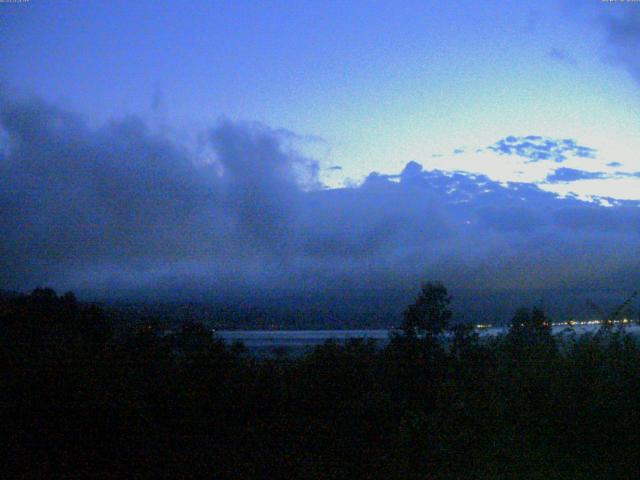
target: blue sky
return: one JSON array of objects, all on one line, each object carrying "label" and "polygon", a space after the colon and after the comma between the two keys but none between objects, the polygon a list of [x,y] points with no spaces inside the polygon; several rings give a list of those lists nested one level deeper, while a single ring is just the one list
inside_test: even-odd
[{"label": "blue sky", "polygon": [[268,2],[176,1],[31,2],[0,4],[0,237],[0,288],[24,289],[44,284],[87,291],[236,290],[259,286],[262,290],[360,288],[388,285],[410,288],[427,278],[441,279],[457,288],[481,291],[542,289],[627,292],[638,278],[640,230],[640,3],[592,1],[360,2]]}]

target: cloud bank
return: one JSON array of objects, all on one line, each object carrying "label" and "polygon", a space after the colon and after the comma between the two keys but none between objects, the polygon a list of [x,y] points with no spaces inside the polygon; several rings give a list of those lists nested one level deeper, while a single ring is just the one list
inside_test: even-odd
[{"label": "cloud bank", "polygon": [[[222,122],[201,133],[198,148],[186,147],[152,131],[136,117],[114,121],[98,129],[91,129],[73,114],[35,99],[3,99],[0,103],[1,144],[0,171],[0,288],[26,289],[45,284],[117,297],[128,292],[175,291],[187,296],[196,292],[212,292],[219,296],[250,292],[321,292],[394,288],[414,290],[419,281],[431,278],[444,280],[451,288],[480,292],[544,289],[627,292],[639,285],[640,213],[638,202],[626,202],[610,208],[572,198],[561,198],[528,183],[499,183],[485,176],[463,172],[429,171],[412,161],[397,175],[371,173],[362,184],[349,188],[328,189],[319,184],[319,163],[290,149],[286,133],[258,124]],[[536,159],[546,152],[554,162],[568,151],[590,157],[591,149],[564,141],[549,145],[546,139],[525,137],[499,142],[495,148],[519,151]],[[570,181],[583,175],[567,169],[555,172],[558,181]]]}]

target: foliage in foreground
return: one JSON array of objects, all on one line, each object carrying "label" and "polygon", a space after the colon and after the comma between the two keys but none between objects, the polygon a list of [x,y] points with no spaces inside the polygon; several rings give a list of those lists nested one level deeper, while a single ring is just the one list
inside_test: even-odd
[{"label": "foliage in foreground", "polygon": [[[438,284],[426,284],[427,293],[437,300],[435,311],[418,298],[414,308],[407,308],[404,329],[384,349],[360,339],[341,344],[330,342],[301,357],[254,358],[239,345],[226,346],[201,325],[190,323],[168,336],[145,324],[116,334],[96,309],[80,305],[71,294],[59,297],[51,289],[1,302],[0,313],[1,408],[7,460],[2,472],[14,478],[316,478],[320,479],[529,478],[634,478],[640,467],[640,350],[634,340],[623,332],[608,328],[595,335],[552,337],[543,311],[518,310],[508,335],[481,342],[469,328],[449,327],[448,298]],[[443,343],[444,328],[453,331],[453,337]]]}]

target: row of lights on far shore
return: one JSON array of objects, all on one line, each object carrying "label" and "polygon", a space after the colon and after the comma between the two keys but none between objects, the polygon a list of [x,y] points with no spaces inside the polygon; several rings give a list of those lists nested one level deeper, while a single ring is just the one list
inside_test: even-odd
[{"label": "row of lights on far shore", "polygon": [[[608,321],[608,322],[600,320],[589,320],[581,321],[571,320],[560,322],[545,323],[545,326],[559,327],[560,326],[567,326],[598,325],[606,323],[615,324],[628,324],[632,322],[629,319],[625,318],[620,320]],[[491,324],[484,324],[480,323],[475,325],[475,328],[480,330],[485,329],[491,328],[494,326]]]}]

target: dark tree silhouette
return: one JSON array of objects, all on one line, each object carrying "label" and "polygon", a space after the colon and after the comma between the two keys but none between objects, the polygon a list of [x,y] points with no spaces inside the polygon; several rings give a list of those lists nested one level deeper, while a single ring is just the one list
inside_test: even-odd
[{"label": "dark tree silhouette", "polygon": [[224,479],[291,478],[409,479],[444,478],[628,478],[640,469],[640,449],[637,441],[640,428],[640,347],[635,337],[623,330],[604,329],[602,333],[552,337],[549,322],[541,309],[517,311],[508,335],[480,339],[469,325],[454,325],[446,345],[442,335],[451,317],[448,292],[440,283],[427,283],[405,314],[405,335],[399,334],[385,347],[362,339],[328,342],[306,353],[255,357],[240,344],[230,346],[216,337],[207,326],[190,320],[167,331],[152,319],[138,319],[112,335],[99,335],[108,319],[97,307],[78,302],[71,293],[58,297],[52,289],[39,289],[28,295],[0,295],[0,416],[7,447],[2,473],[8,478],[209,478]]},{"label": "dark tree silhouette", "polygon": [[451,327],[450,331],[452,335],[451,348],[452,353],[457,356],[462,356],[478,345],[479,340],[479,336],[477,332],[475,332],[473,325],[466,323],[459,323]]},{"label": "dark tree silhouette", "polygon": [[530,312],[527,308],[521,308],[517,310],[511,322],[509,330],[509,335],[513,336],[536,337],[541,337],[549,335],[551,331],[550,323],[543,310],[535,306]]},{"label": "dark tree silhouette", "polygon": [[420,292],[413,304],[408,306],[403,313],[404,319],[402,327],[405,336],[410,337],[423,337],[436,338],[445,331],[452,316],[452,312],[449,308],[451,298],[443,284],[439,282],[427,282],[422,284]]}]

